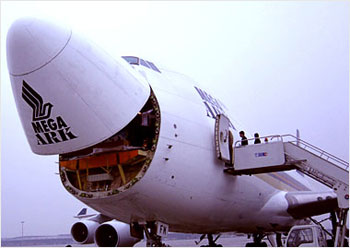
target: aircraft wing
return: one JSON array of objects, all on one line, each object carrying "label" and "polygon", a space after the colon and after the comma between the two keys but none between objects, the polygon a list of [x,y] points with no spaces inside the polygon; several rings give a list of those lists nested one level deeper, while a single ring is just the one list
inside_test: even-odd
[{"label": "aircraft wing", "polygon": [[92,217],[98,215],[96,214],[87,214],[87,208],[83,208],[76,216],[73,217],[76,218],[80,219]]},{"label": "aircraft wing", "polygon": [[297,219],[324,214],[336,210],[338,206],[336,194],[333,192],[321,192],[301,191],[296,192],[288,192],[285,196],[288,202],[288,207],[287,211],[293,218]]}]

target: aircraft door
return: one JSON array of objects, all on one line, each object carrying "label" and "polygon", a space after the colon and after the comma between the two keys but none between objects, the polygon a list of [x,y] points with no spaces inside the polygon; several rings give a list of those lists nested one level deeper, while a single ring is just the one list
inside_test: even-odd
[{"label": "aircraft door", "polygon": [[233,136],[231,131],[230,130],[230,120],[226,116],[222,114],[218,114],[216,117],[215,126],[215,145],[217,158],[225,162],[226,163],[233,164]]}]

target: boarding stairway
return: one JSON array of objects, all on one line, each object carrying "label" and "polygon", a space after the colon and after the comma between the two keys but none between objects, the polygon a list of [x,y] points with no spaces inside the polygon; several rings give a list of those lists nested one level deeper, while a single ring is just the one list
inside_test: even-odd
[{"label": "boarding stairway", "polygon": [[227,167],[224,172],[233,176],[250,175],[280,171],[292,170],[296,169],[323,184],[333,189],[337,196],[339,210],[339,220],[335,242],[336,246],[341,246],[344,239],[347,214],[349,207],[349,163],[292,135],[277,135],[261,137],[262,144],[253,144],[255,139],[248,139],[249,145],[241,146],[241,142],[237,141],[234,146],[234,160],[233,165]]}]

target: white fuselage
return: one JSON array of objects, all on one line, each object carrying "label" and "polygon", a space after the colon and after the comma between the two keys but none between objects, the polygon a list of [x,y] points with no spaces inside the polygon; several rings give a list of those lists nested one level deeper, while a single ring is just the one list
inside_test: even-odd
[{"label": "white fuselage", "polygon": [[[298,185],[293,187],[293,182],[287,182],[294,177],[302,184],[307,184],[306,179],[296,172],[280,173],[273,173],[269,175],[253,176],[238,176],[234,177],[223,172],[224,162],[217,159],[215,152],[214,129],[215,119],[209,116],[207,108],[195,87],[195,83],[181,75],[163,70],[161,74],[140,66],[135,66],[135,70],[139,70],[149,83],[159,103],[161,114],[160,133],[156,151],[151,164],[144,177],[129,189],[116,195],[95,199],[77,198],[101,213],[125,222],[132,222],[157,220],[169,224],[171,231],[201,233],[209,233],[233,231],[242,232],[253,232],[259,230],[283,229],[296,223],[287,212],[287,203],[283,191],[298,190]],[[236,129],[234,136],[237,141],[238,134]]]},{"label": "white fuselage", "polygon": [[[221,101],[208,93],[194,82],[183,75],[165,70],[155,71],[142,66],[130,65],[120,57],[112,58],[101,49],[69,30],[31,18],[18,20],[12,25],[7,38],[7,49],[9,69],[13,91],[17,107],[25,133],[31,148],[36,154],[61,154],[60,162],[68,164],[63,155],[87,150],[115,135],[132,122],[150,98],[159,105],[155,112],[159,115],[152,148],[149,157],[137,176],[128,181],[124,177],[122,189],[108,185],[85,193],[79,175],[79,159],[74,169],[60,166],[61,178],[66,189],[83,202],[104,215],[127,223],[151,221],[160,221],[169,225],[170,231],[196,233],[241,232],[261,232],[287,229],[297,222],[287,212],[288,205],[285,195],[287,191],[310,190],[307,179],[295,171],[264,174],[253,176],[234,176],[223,173],[225,163],[217,158],[214,139],[215,121],[214,117],[218,114],[223,113],[230,117]],[[232,130],[235,141],[239,140],[238,130]],[[78,179],[78,187],[70,184],[70,180]],[[88,168],[85,173],[88,179]],[[231,123],[237,128],[236,123]]]}]

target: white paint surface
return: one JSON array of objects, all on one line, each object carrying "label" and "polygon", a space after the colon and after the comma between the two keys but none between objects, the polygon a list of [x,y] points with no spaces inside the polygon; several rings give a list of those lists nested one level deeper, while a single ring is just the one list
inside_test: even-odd
[{"label": "white paint surface", "polygon": [[67,233],[73,221],[72,216],[78,212],[83,205],[68,194],[63,188],[57,175],[56,156],[43,157],[32,154],[22,129],[11,90],[6,60],[5,37],[10,24],[19,17],[28,16],[47,17],[62,21],[81,31],[113,54],[136,55],[147,58],[158,66],[163,65],[190,76],[221,99],[235,115],[234,119],[243,124],[249,139],[256,130],[261,136],[272,134],[293,133],[299,127],[303,139],[348,161],[349,138],[349,2],[332,2],[204,2],[183,3],[179,2],[103,2],[6,2],[2,1],[1,6],[1,154],[2,237],[21,236],[21,221],[25,220],[24,235]]}]

